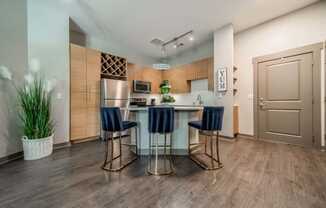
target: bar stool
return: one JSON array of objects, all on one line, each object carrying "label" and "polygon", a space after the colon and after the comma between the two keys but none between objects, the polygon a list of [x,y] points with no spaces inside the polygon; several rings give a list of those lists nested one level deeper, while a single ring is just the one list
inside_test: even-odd
[{"label": "bar stool", "polygon": [[[105,160],[102,169],[109,171],[119,171],[130,164],[137,159],[138,152],[138,148],[137,146],[138,142],[137,135],[137,123],[132,121],[122,121],[121,113],[120,108],[116,107],[102,107],[101,110],[102,128],[104,132],[104,138],[106,141]],[[122,132],[131,128],[135,128],[135,132],[136,144],[121,144],[122,136]],[[135,148],[136,155],[129,160],[123,164],[122,161],[122,145],[134,146]],[[119,145],[119,155],[114,157],[114,138],[115,140],[114,133],[118,133]],[[119,158],[119,166],[113,169],[113,162]],[[111,148],[110,155],[110,159],[108,159],[109,153],[109,142],[110,140]],[[108,137],[110,133],[111,137]]]},{"label": "bar stool", "polygon": [[[149,142],[149,149],[148,164],[147,173],[154,175],[169,175],[174,172],[173,168],[172,159],[172,135],[174,128],[174,107],[148,107],[148,116],[149,116],[148,120]],[[159,147],[163,147],[163,164],[159,162]],[[163,134],[164,136],[164,144],[159,145],[159,139],[158,137]],[[153,166],[152,161],[153,153],[152,148],[156,147],[155,148],[155,158]],[[169,148],[169,159],[167,159],[167,148]],[[169,144],[167,144],[167,136],[169,133]],[[156,133],[157,135],[155,145],[151,144],[154,143],[155,137]],[[163,165],[163,168],[159,167]]]},{"label": "bar stool", "polygon": [[[219,150],[219,132],[222,128],[222,124],[224,111],[224,107],[204,107],[203,113],[202,120],[198,121],[192,121],[188,123],[189,129],[188,145],[188,149],[189,157],[196,163],[203,168],[207,170],[213,170],[218,169],[224,167],[220,161]],[[205,143],[190,143],[190,127],[194,128],[198,130],[200,135],[205,135]],[[204,153],[195,153],[195,149],[201,146],[201,145],[205,145]],[[205,156],[209,158],[211,164],[207,164],[204,160],[202,160],[196,156],[201,155]],[[210,154],[208,154],[207,149],[207,136],[211,137],[210,138]],[[215,151],[216,155],[214,157],[213,137],[216,136],[215,143]]]}]

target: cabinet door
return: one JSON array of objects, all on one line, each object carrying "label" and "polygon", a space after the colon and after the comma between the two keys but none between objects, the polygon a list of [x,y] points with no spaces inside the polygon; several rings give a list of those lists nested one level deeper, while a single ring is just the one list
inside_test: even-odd
[{"label": "cabinet door", "polygon": [[70,47],[70,82],[71,88],[70,86],[71,91],[70,98],[70,139],[75,140],[82,139],[86,137],[86,129],[85,129],[87,117],[87,104],[86,99],[87,95],[86,76],[86,49],[77,45],[71,44]]},{"label": "cabinet door", "polygon": [[214,61],[213,57],[209,58],[208,59],[208,66],[207,70],[208,80],[208,90],[213,91],[214,91]]},{"label": "cabinet door", "polygon": [[207,74],[208,64],[208,60],[206,59],[202,59],[204,60],[201,60],[196,63],[197,71],[197,77],[195,78],[200,79],[207,79],[208,75]]},{"label": "cabinet door", "polygon": [[70,113],[71,113],[70,118],[70,139],[72,140],[76,140],[86,138],[86,127],[85,129],[87,122],[87,105],[86,101],[87,93],[83,92],[73,92],[72,94],[71,92]]},{"label": "cabinet door", "polygon": [[86,130],[86,137],[94,137],[99,135],[100,129],[99,122],[100,124],[100,116],[99,118],[100,110],[100,88],[101,66],[101,56],[100,52],[97,51],[92,49],[87,49],[87,98],[86,96],[87,102],[87,119],[85,128]]},{"label": "cabinet door", "polygon": [[169,80],[171,87],[171,93],[186,93],[190,92],[190,84],[188,80],[187,79],[187,70],[180,68],[175,68],[169,70],[163,71],[163,80]]},{"label": "cabinet door", "polygon": [[142,71],[142,80],[144,81],[151,82],[151,89],[153,94],[157,94],[161,92],[160,91],[159,87],[162,81],[162,72],[158,70],[150,68],[144,68]]},{"label": "cabinet door", "polygon": [[133,90],[133,80],[143,80],[143,70],[141,66],[135,64],[129,63],[128,62],[127,71],[128,81],[130,92],[134,91]]},{"label": "cabinet door", "polygon": [[87,104],[87,116],[86,129],[86,133],[87,137],[94,137],[100,135],[100,97],[99,93],[88,93]]},{"label": "cabinet door", "polygon": [[86,49],[83,47],[72,44],[70,46],[70,78],[71,92],[86,92],[86,75],[87,77],[86,70]]},{"label": "cabinet door", "polygon": [[97,51],[92,49],[87,49],[87,54],[86,58],[87,62],[86,61],[87,81],[87,93],[99,93],[100,91],[100,87],[101,67],[101,56],[100,52]]}]

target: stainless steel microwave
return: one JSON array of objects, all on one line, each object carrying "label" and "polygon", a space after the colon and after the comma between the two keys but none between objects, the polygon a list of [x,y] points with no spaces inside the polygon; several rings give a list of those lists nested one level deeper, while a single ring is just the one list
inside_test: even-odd
[{"label": "stainless steel microwave", "polygon": [[133,80],[133,92],[136,93],[147,93],[147,94],[151,93],[151,82],[142,81],[138,80]]}]

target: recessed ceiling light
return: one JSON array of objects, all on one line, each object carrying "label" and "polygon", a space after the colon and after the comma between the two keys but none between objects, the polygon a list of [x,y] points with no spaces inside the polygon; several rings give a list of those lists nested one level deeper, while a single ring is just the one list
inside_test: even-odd
[{"label": "recessed ceiling light", "polygon": [[194,39],[194,38],[193,34],[190,34],[189,37],[189,41],[193,41]]}]

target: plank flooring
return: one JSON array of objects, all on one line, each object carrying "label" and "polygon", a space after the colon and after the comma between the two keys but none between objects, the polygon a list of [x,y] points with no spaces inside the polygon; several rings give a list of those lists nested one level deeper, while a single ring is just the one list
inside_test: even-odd
[{"label": "plank flooring", "polygon": [[260,208],[295,208],[326,207],[326,154],[315,150],[288,145],[268,143],[245,139],[241,139],[234,143],[221,141],[221,157],[225,168],[215,171],[204,171],[186,157],[175,157],[176,174],[172,176],[147,176],[145,169],[147,161],[145,158],[137,161],[119,173],[109,173],[100,169],[103,160],[104,144],[99,141],[77,144],[70,148],[58,150],[50,157],[36,161],[16,161],[0,166],[0,208],[22,207],[27,208],[45,208],[49,207],[78,208],[117,207],[166,208],[237,207]]}]

